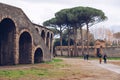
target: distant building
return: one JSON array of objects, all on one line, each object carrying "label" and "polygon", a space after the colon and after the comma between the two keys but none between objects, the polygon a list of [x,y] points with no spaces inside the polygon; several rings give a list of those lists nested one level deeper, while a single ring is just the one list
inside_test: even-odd
[{"label": "distant building", "polygon": [[99,39],[95,41],[95,46],[94,44],[95,48],[97,48],[104,47],[102,48],[106,47],[106,44],[104,40],[99,40]]},{"label": "distant building", "polygon": [[97,53],[103,54],[103,50],[106,46],[106,44],[104,40],[99,40],[99,39],[95,41],[95,46],[94,44],[95,49],[94,47],[95,51],[95,55],[97,55]]}]

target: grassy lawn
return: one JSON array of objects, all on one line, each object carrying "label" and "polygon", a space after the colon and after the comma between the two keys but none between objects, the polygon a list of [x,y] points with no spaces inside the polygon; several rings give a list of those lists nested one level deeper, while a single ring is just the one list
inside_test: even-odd
[{"label": "grassy lawn", "polygon": [[107,59],[109,60],[120,60],[120,57],[111,57],[109,58]]},{"label": "grassy lawn", "polygon": [[[120,60],[120,57],[109,57],[106,59],[111,60]],[[89,60],[96,60],[100,58],[94,57],[89,57]],[[84,59],[82,57],[79,58]]]},{"label": "grassy lawn", "polygon": [[[62,80],[61,78],[63,78],[63,80],[66,80],[64,79],[69,78],[68,80],[75,80],[70,78],[72,78],[75,77],[75,79],[79,79],[78,80],[82,78],[86,78],[86,76],[92,78],[90,77],[95,78],[97,77],[95,76],[101,75],[99,74],[105,73],[105,71],[99,68],[96,68],[96,66],[92,65],[88,62],[81,60],[81,58],[79,57],[77,58],[66,58],[62,59],[58,58],[54,58],[52,61],[48,62],[46,62],[38,64],[32,64],[20,65],[10,66],[0,67],[0,80]],[[120,64],[118,60],[120,60],[120,58],[109,58],[111,59],[110,62],[114,64],[117,64],[118,66],[118,62]],[[96,59],[98,58],[89,58],[92,60]],[[107,74],[110,73],[106,71],[106,75]],[[86,69],[87,71],[87,72],[85,71]],[[96,69],[95,71],[93,70]],[[102,78],[101,80],[103,80]],[[113,80],[112,78],[111,80]],[[115,62],[112,62],[113,61]]]},{"label": "grassy lawn", "polygon": [[[6,79],[5,80],[7,79],[12,80],[16,80],[17,78],[17,80],[21,78],[23,78],[27,80],[29,76],[30,80],[34,80],[36,78],[40,78],[49,77],[47,78],[52,77],[59,77],[59,75],[64,75],[64,72],[58,69],[63,67],[68,65],[62,64],[61,65],[62,61],[61,59],[54,59],[50,62],[46,62],[41,64],[34,64],[38,66],[36,67],[31,67],[27,69],[19,69],[5,70],[0,70],[0,80],[2,79],[2,80]],[[16,66],[19,67],[19,65]],[[43,67],[40,66],[43,65]],[[32,66],[31,64],[30,66]]]}]

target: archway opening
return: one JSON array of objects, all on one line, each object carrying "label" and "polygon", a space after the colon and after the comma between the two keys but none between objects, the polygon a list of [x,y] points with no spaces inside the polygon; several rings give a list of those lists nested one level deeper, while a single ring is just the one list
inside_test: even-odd
[{"label": "archway opening", "polygon": [[46,41],[46,45],[49,49],[49,32],[47,34]]},{"label": "archway opening", "polygon": [[39,29],[37,28],[35,28],[38,33],[39,33]]},{"label": "archway opening", "polygon": [[14,58],[15,60],[14,55],[14,50],[15,46],[14,48],[15,44],[15,33],[16,31],[14,22],[9,18],[6,18],[2,20],[0,24],[0,65],[10,65],[14,64],[15,61]]},{"label": "archway opening", "polygon": [[27,64],[31,63],[32,59],[32,40],[31,36],[28,32],[24,32],[20,35],[19,44],[19,63],[22,64]]},{"label": "archway opening", "polygon": [[43,62],[43,53],[41,48],[39,48],[35,51],[34,58],[34,63],[39,63]]},{"label": "archway opening", "polygon": [[43,39],[44,41],[45,39],[45,31],[43,30],[42,29],[41,36]]},{"label": "archway opening", "polygon": [[51,33],[50,44],[50,53],[52,50],[52,45],[53,35]]}]

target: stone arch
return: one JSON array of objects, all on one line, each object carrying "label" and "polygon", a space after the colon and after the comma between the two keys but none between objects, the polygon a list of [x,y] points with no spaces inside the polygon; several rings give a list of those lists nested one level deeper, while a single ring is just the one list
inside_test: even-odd
[{"label": "stone arch", "polygon": [[33,25],[38,33],[40,34],[40,28],[35,24],[33,24]]},{"label": "stone arch", "polygon": [[49,34],[51,33],[47,32],[46,42],[46,46],[49,47],[49,37],[50,35]]},{"label": "stone arch", "polygon": [[39,33],[39,29],[37,28],[35,28],[38,33]]},{"label": "stone arch", "polygon": [[34,54],[34,63],[39,63],[43,62],[43,52],[41,48],[37,48]]},{"label": "stone arch", "polygon": [[3,21],[0,22],[0,65],[10,65],[15,64],[15,60],[14,56],[15,54],[14,55],[15,51],[14,53],[15,47],[15,39],[16,35],[15,37],[16,32],[16,28],[15,24],[13,20],[9,18],[5,18],[1,20]]},{"label": "stone arch", "polygon": [[22,64],[27,64],[31,63],[32,59],[31,54],[32,56],[32,38],[29,32],[25,31],[20,35],[19,42],[19,63]]},{"label": "stone arch", "polygon": [[45,32],[46,31],[42,30],[41,35],[42,39],[45,40]]}]

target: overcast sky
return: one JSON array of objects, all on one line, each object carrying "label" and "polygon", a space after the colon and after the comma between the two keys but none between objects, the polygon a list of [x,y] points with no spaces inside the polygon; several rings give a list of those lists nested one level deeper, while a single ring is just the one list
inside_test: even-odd
[{"label": "overcast sky", "polygon": [[95,26],[110,27],[108,28],[114,27],[116,31],[117,30],[120,30],[120,29],[117,28],[120,27],[120,0],[0,0],[0,2],[11,5],[21,8],[29,18],[31,21],[37,24],[43,25],[42,24],[43,22],[53,17],[54,17],[54,13],[55,13],[60,10],[66,8],[70,8],[78,6],[86,6],[96,8],[102,10],[108,18],[108,20],[104,22],[103,22],[100,24]]}]

